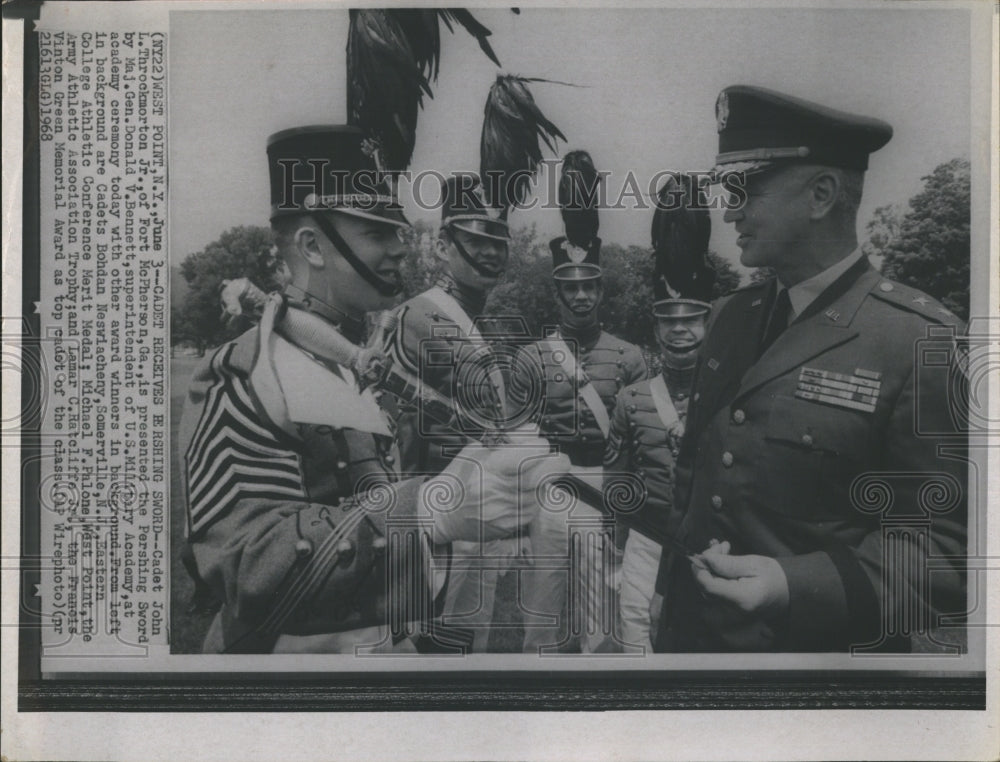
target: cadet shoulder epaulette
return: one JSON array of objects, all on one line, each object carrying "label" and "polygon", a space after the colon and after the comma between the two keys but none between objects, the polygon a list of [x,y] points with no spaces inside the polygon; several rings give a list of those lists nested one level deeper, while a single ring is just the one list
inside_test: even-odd
[{"label": "cadet shoulder epaulette", "polygon": [[963,321],[934,298],[915,288],[901,283],[884,278],[880,278],[872,288],[870,293],[881,301],[891,304],[905,310],[916,313],[929,320],[946,325],[958,325]]}]

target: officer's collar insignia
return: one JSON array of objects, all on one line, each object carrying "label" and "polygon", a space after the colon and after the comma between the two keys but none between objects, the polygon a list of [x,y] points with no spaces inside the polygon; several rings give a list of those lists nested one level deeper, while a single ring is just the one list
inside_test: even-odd
[{"label": "officer's collar insignia", "polygon": [[570,261],[576,264],[578,264],[586,260],[587,254],[588,253],[586,249],[576,246],[567,240],[562,243],[561,247],[566,253]]},{"label": "officer's collar insignia", "polygon": [[840,313],[833,309],[829,309],[825,314],[830,320],[836,322],[840,318]]},{"label": "officer's collar insignia", "polygon": [[803,367],[800,372],[795,396],[800,399],[862,412],[870,413],[875,411],[881,388],[880,373],[865,370],[858,368],[853,375],[813,368]]},{"label": "officer's collar insignia", "polygon": [[718,369],[719,365],[719,361],[714,358],[710,358],[707,362],[708,367],[713,371]]},{"label": "officer's collar insignia", "polygon": [[756,307],[761,305],[763,301],[763,298],[758,298],[753,301],[751,305],[752,307]]},{"label": "officer's collar insignia", "polygon": [[717,131],[722,132],[726,127],[728,119],[729,113],[728,95],[724,90],[718,97],[716,105]]}]

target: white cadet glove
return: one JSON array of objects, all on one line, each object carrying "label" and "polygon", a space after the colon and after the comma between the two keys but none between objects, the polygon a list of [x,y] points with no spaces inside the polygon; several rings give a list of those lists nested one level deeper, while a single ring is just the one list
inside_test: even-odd
[{"label": "white cadet glove", "polygon": [[540,483],[568,472],[571,463],[565,455],[550,453],[548,444],[543,438],[518,439],[516,445],[492,449],[477,444],[465,447],[443,471],[422,485],[419,499],[421,514],[432,516],[435,531],[434,542],[441,543],[456,541],[484,542],[512,536],[518,528],[531,522],[537,514],[539,502],[536,493]]}]

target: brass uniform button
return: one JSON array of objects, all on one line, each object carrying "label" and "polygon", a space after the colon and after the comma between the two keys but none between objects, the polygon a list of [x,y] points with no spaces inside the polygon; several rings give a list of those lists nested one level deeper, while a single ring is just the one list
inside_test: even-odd
[{"label": "brass uniform button", "polygon": [[745,412],[741,409],[736,409],[733,413],[732,419],[734,423],[738,425],[742,425],[746,420],[746,416]]},{"label": "brass uniform button", "polygon": [[801,438],[802,444],[807,447],[812,447],[814,442],[813,437],[808,434],[804,434]]},{"label": "brass uniform button", "polygon": [[348,561],[354,556],[354,545],[350,540],[345,538],[336,544],[336,553],[346,561]]},{"label": "brass uniform button", "polygon": [[304,558],[312,554],[313,550],[313,545],[308,539],[301,539],[295,543],[295,550],[297,557]]},{"label": "brass uniform button", "polygon": [[729,468],[733,465],[734,461],[734,457],[732,453],[727,451],[722,454],[721,461],[724,467]]},{"label": "brass uniform button", "polygon": [[713,508],[717,511],[721,510],[723,506],[723,500],[721,496],[717,495],[711,497],[711,504]]}]

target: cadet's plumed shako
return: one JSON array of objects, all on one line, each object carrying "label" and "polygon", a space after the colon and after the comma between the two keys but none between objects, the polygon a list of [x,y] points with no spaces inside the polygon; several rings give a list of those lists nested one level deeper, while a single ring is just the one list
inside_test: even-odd
[{"label": "cadet's plumed shako", "polygon": [[599,261],[601,238],[594,238],[586,249],[573,244],[564,235],[550,241],[550,249],[553,261],[553,278],[557,280],[572,281],[587,280],[601,277],[602,272]]},{"label": "cadet's plumed shako", "polygon": [[653,289],[654,297],[653,314],[655,318],[688,318],[706,314],[709,310],[717,274],[708,255],[708,248],[711,235],[711,223],[709,209],[694,202],[699,189],[690,174],[669,175],[658,193],[651,229],[651,242],[654,254],[654,268]]},{"label": "cadet's plumed shako", "polygon": [[723,89],[716,102],[716,112],[719,146],[716,162],[716,171],[760,171],[775,162],[795,162],[862,170],[867,170],[869,154],[883,147],[893,136],[892,126],[881,120],[835,110],[828,107],[759,87],[737,85]]},{"label": "cadet's plumed shako", "polygon": [[480,178],[472,173],[458,173],[446,179],[442,186],[441,195],[442,215],[441,228],[453,228],[474,235],[506,242],[510,239],[509,228],[506,218],[506,210],[495,209],[487,203]]},{"label": "cadet's plumed shako", "polygon": [[270,136],[267,145],[270,179],[272,218],[294,214],[301,214],[330,209],[399,226],[408,226],[387,174],[379,170],[373,152],[373,145],[358,128],[344,125],[314,125],[283,130]]}]

